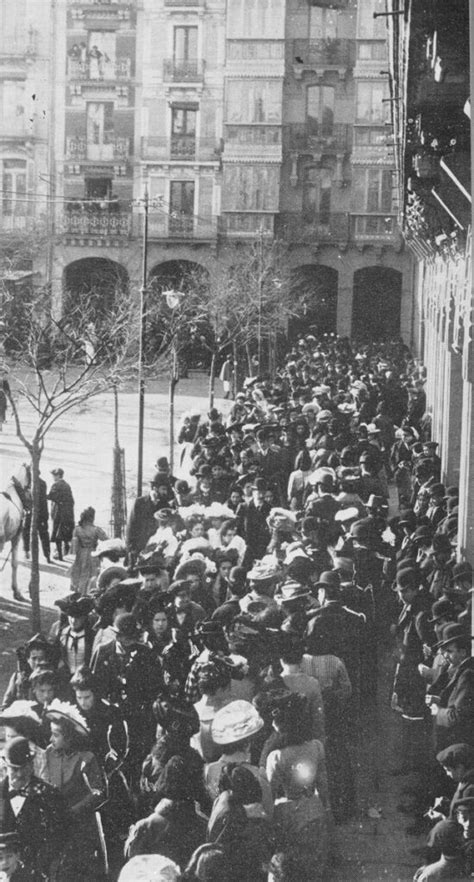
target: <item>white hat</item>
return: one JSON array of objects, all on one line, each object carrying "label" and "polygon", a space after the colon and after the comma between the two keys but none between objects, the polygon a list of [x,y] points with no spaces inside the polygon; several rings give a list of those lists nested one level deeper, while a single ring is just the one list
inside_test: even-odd
[{"label": "white hat", "polygon": [[217,712],[211,724],[211,732],[214,743],[224,745],[243,740],[252,736],[263,728],[264,722],[256,709],[250,702],[243,700],[236,700],[226,705]]},{"label": "white hat", "polygon": [[339,510],[335,514],[334,518],[335,522],[345,523],[345,522],[359,518],[359,510],[356,506],[352,506],[347,508]]},{"label": "white hat", "polygon": [[125,864],[120,873],[119,878],[119,882],[151,882],[177,882],[181,877],[181,872],[179,866],[170,859],[162,855],[156,854],[141,854],[133,857]]},{"label": "white hat", "polygon": [[98,542],[96,549],[91,552],[91,556],[96,557],[106,554],[110,552],[114,552],[120,556],[125,556],[126,550],[125,546],[122,540],[117,538],[103,540]]}]

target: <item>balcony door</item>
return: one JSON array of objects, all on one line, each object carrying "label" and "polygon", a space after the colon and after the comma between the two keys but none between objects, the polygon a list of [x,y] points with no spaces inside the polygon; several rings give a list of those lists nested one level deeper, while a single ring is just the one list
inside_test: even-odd
[{"label": "balcony door", "polygon": [[26,186],[26,161],[17,159],[3,159],[2,166],[2,224],[5,229],[21,229],[25,226],[27,213]]},{"label": "balcony door", "polygon": [[198,28],[195,26],[175,26],[174,31],[173,62],[175,75],[179,75],[183,79],[196,74],[197,70],[198,46]]},{"label": "balcony door", "polygon": [[114,157],[114,107],[113,102],[87,102],[87,159],[95,161],[111,161]]},{"label": "balcony door", "polygon": [[320,138],[326,138],[333,136],[334,126],[334,117],[335,91],[333,87],[323,86],[309,86],[307,92],[307,115],[308,135]]},{"label": "balcony door", "polygon": [[331,207],[332,177],[330,169],[322,168],[315,166],[308,166],[305,171],[304,189],[303,198],[303,218],[306,223],[326,228],[330,225]]},{"label": "balcony door", "polygon": [[193,231],[194,215],[194,198],[195,186],[193,181],[171,181],[170,186],[169,225],[169,234],[178,236],[187,235],[192,235]]},{"label": "balcony door", "polygon": [[172,109],[171,126],[171,157],[194,158],[196,147],[196,110],[185,106],[179,107],[175,105]]},{"label": "balcony door", "polygon": [[116,43],[116,35],[115,31],[89,31],[88,48],[89,73],[90,79],[104,79],[111,80],[115,79]]}]

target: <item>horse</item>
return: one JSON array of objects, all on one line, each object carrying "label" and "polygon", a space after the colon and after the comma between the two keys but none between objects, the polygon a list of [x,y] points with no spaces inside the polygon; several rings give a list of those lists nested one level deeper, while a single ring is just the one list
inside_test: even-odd
[{"label": "horse", "polygon": [[15,600],[25,602],[25,598],[19,592],[17,582],[18,546],[21,535],[23,521],[25,510],[29,506],[31,498],[29,491],[31,486],[31,467],[24,462],[11,478],[5,490],[0,492],[0,553],[7,542],[11,543],[12,592]]}]

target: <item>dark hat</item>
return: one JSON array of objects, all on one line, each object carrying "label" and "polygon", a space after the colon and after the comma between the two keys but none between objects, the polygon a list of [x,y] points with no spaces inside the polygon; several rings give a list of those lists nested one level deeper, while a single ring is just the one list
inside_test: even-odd
[{"label": "dark hat", "polygon": [[176,491],[182,494],[186,494],[190,492],[192,490],[191,489],[187,481],[183,479],[180,479],[176,481],[175,487]]},{"label": "dark hat", "polygon": [[223,636],[223,627],[218,621],[214,620],[209,620],[205,621],[201,621],[196,624],[194,631],[195,635],[200,636]]},{"label": "dark hat", "polygon": [[50,471],[53,476],[62,478],[64,475],[64,470],[61,468],[56,468]]},{"label": "dark hat", "polygon": [[439,446],[439,443],[435,441],[423,441],[421,446],[434,450]]},{"label": "dark hat", "polygon": [[38,648],[45,650],[45,652],[49,652],[51,650],[51,646],[46,637],[41,633],[39,632],[34,635],[26,642],[25,647],[27,654],[33,650],[33,649]]},{"label": "dark hat", "polygon": [[100,590],[105,589],[111,580],[119,578],[121,580],[127,577],[128,572],[126,568],[117,565],[109,567],[101,571],[97,579],[97,588]]},{"label": "dark hat", "polygon": [[256,477],[253,483],[252,489],[254,490],[265,491],[268,489],[268,484],[267,482],[264,478],[260,477]]},{"label": "dark hat", "polygon": [[430,497],[433,496],[440,496],[444,497],[445,493],[445,486],[441,483],[436,483],[431,485],[428,489],[428,493]]},{"label": "dark hat", "polygon": [[382,496],[374,494],[370,494],[369,498],[365,504],[365,507],[369,509],[373,509],[388,508],[388,504],[386,498]]},{"label": "dark hat", "polygon": [[135,582],[131,585],[119,583],[106,590],[104,594],[99,599],[97,605],[98,611],[101,615],[106,609],[112,610],[118,607],[125,606],[131,607],[136,599],[137,591]]},{"label": "dark hat", "polygon": [[433,529],[427,525],[422,525],[417,528],[411,537],[414,542],[431,542],[433,535]]},{"label": "dark hat", "polygon": [[161,471],[155,471],[152,476],[149,482],[151,486],[164,485],[171,487],[171,483],[167,474]]},{"label": "dark hat", "polygon": [[165,559],[161,555],[157,556],[155,552],[153,555],[152,562],[147,561],[142,563],[138,561],[138,570],[141,575],[158,574],[167,568]]},{"label": "dark hat", "polygon": [[333,571],[325,571],[320,574],[319,580],[315,583],[313,587],[318,588],[324,588],[328,586],[330,587],[339,588],[341,583],[339,572]]},{"label": "dark hat", "polygon": [[138,621],[132,613],[122,613],[115,619],[115,627],[119,636],[125,636],[123,637],[138,639],[140,632],[140,627]]},{"label": "dark hat", "polygon": [[350,536],[354,539],[364,542],[369,540],[369,529],[367,525],[360,522],[356,522],[351,525],[350,530]]},{"label": "dark hat", "polygon": [[456,612],[453,603],[445,598],[441,598],[434,603],[433,604],[431,610],[431,617],[429,620],[430,623],[434,623],[438,621],[442,618],[448,618],[454,621],[456,617]]},{"label": "dark hat", "polygon": [[237,585],[243,585],[245,584],[247,572],[244,567],[238,566],[234,566],[231,570],[228,577],[228,581],[232,586]]},{"label": "dark hat", "polygon": [[468,561],[464,561],[455,565],[453,568],[452,578],[452,582],[459,580],[466,579],[472,579],[473,573],[472,565]]},{"label": "dark hat", "polygon": [[30,749],[28,739],[18,736],[13,738],[5,744],[4,753],[5,762],[9,765],[20,768],[33,761],[33,754]]},{"label": "dark hat", "polygon": [[459,764],[463,765],[470,769],[474,768],[474,747],[466,743],[456,743],[449,746],[437,754],[436,757],[437,762],[450,768],[452,768]]},{"label": "dark hat", "polygon": [[437,822],[433,828],[430,835],[430,845],[438,851],[444,854],[448,857],[453,857],[459,854],[463,844],[462,829],[455,819],[444,819]]},{"label": "dark hat", "polygon": [[94,609],[94,601],[90,596],[82,595],[76,592],[74,592],[54,602],[65,615],[72,617],[85,617]]},{"label": "dark hat", "polygon": [[410,510],[404,510],[401,514],[398,522],[400,526],[405,524],[411,528],[415,529],[417,519],[414,511]]},{"label": "dark hat", "polygon": [[307,582],[315,571],[315,567],[310,558],[302,555],[301,555],[294,558],[287,566],[287,575],[289,579],[294,580],[303,584]]},{"label": "dark hat", "polygon": [[158,458],[156,462],[156,466],[157,470],[160,470],[165,468],[169,468],[169,462],[166,456],[163,456]]},{"label": "dark hat", "polygon": [[160,726],[166,731],[176,735],[183,735],[190,737],[198,732],[200,726],[199,717],[193,705],[183,700],[164,696],[157,699],[153,705],[153,711],[155,718]]},{"label": "dark hat", "polygon": [[13,830],[12,832],[8,832],[0,833],[0,849],[15,851],[20,849],[20,841],[19,834]]},{"label": "dark hat", "polygon": [[90,690],[94,692],[97,690],[97,681],[95,676],[87,665],[82,665],[76,670],[68,684],[74,689],[83,690]]},{"label": "dark hat", "polygon": [[172,582],[168,589],[168,593],[173,597],[184,590],[189,591],[190,587],[189,582],[185,579],[179,579]]},{"label": "dark hat", "polygon": [[192,775],[189,774],[189,766],[180,755],[175,755],[168,760],[160,775],[156,784],[156,790],[160,795],[160,797],[169,799],[173,801],[190,800],[193,796],[193,788],[194,784]]},{"label": "dark hat", "polygon": [[453,642],[459,642],[466,646],[470,646],[470,637],[464,625],[457,623],[449,623],[443,628],[442,635],[442,640],[437,644],[439,649],[445,647]]},{"label": "dark hat", "polygon": [[415,568],[407,568],[404,569],[397,572],[396,579],[396,586],[395,590],[409,588],[418,589],[420,580],[419,571]]}]

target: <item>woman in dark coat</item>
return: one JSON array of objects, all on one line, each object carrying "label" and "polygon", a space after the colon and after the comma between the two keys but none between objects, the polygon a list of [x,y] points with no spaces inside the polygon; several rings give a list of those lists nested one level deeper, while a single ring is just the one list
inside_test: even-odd
[{"label": "woman in dark coat", "polygon": [[160,799],[152,814],[141,820],[131,827],[125,847],[125,856],[129,858],[141,854],[161,854],[174,861],[184,869],[196,848],[204,842],[206,834],[206,819],[195,811],[193,791],[187,763],[183,756],[171,756],[157,781],[157,789]]},{"label": "woman in dark coat", "polygon": [[74,511],[74,500],[70,485],[63,479],[64,471],[60,467],[52,471],[54,481],[47,497],[52,503],[51,513],[53,524],[51,540],[56,543],[57,553],[54,558],[58,560],[63,560],[63,542],[64,544],[64,553],[68,554],[75,524]]}]

